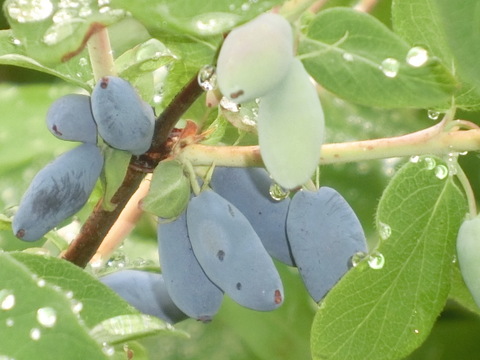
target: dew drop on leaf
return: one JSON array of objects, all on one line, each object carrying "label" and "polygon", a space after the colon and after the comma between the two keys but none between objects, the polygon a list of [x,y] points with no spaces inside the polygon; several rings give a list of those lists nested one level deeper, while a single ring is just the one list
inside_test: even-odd
[{"label": "dew drop on leaf", "polygon": [[271,185],[269,191],[271,198],[277,201],[280,201],[285,199],[289,196],[290,192],[279,185],[275,183]]},{"label": "dew drop on leaf", "polygon": [[105,355],[109,356],[113,356],[115,354],[115,350],[114,347],[105,342],[103,342],[102,345],[102,350]]},{"label": "dew drop on leaf", "polygon": [[385,263],[385,260],[384,255],[378,252],[374,252],[368,256],[368,263],[369,267],[376,270],[381,269],[382,269]]},{"label": "dew drop on leaf", "polygon": [[392,233],[391,227],[387,224],[380,222],[379,225],[379,233],[381,240],[387,240],[391,235],[391,231]]},{"label": "dew drop on leaf", "polygon": [[198,82],[200,86],[204,91],[208,91],[213,90],[217,87],[216,74],[216,68],[212,65],[204,65],[200,70],[197,77]]},{"label": "dew drop on leaf", "polygon": [[38,341],[41,337],[41,333],[40,329],[36,328],[32,328],[30,331],[30,338],[35,341]]},{"label": "dew drop on leaf", "polygon": [[390,78],[394,78],[397,76],[400,66],[400,65],[399,61],[393,58],[387,58],[382,61],[380,68],[384,74],[386,76]]},{"label": "dew drop on leaf", "polygon": [[15,305],[16,300],[12,290],[5,289],[1,289],[3,290],[0,290],[0,308],[3,310],[11,310]]},{"label": "dew drop on leaf", "polygon": [[424,65],[428,60],[429,56],[427,50],[421,47],[416,46],[418,47],[415,47],[411,48],[407,54],[406,60],[409,65],[413,67],[420,67]]},{"label": "dew drop on leaf", "polygon": [[11,18],[21,23],[35,22],[43,20],[47,18],[52,14],[53,10],[53,3],[49,0],[15,0],[9,2],[6,8],[6,11]]},{"label": "dew drop on leaf", "polygon": [[440,112],[433,110],[428,110],[427,114],[428,114],[429,119],[434,120],[438,120],[440,113]]},{"label": "dew drop on leaf", "polygon": [[78,314],[82,311],[83,307],[83,303],[81,301],[74,299],[72,299],[71,302],[71,308],[74,313]]},{"label": "dew drop on leaf", "polygon": [[49,328],[53,327],[56,323],[57,319],[57,315],[56,310],[50,307],[42,307],[44,308],[39,308],[37,311],[36,317],[38,322],[43,326]]},{"label": "dew drop on leaf", "polygon": [[412,163],[418,163],[420,160],[420,156],[416,155],[412,156],[411,156],[409,160]]},{"label": "dew drop on leaf", "polygon": [[429,170],[433,170],[435,168],[436,164],[436,163],[435,159],[429,157],[425,157],[427,158],[424,158],[425,164],[426,169]]},{"label": "dew drop on leaf", "polygon": [[6,355],[0,355],[0,360],[15,360],[15,358],[10,357]]},{"label": "dew drop on leaf", "polygon": [[352,62],[354,59],[353,55],[349,53],[345,52],[342,56],[344,60],[348,62]]},{"label": "dew drop on leaf", "polygon": [[351,258],[351,263],[353,267],[357,267],[360,263],[361,261],[365,259],[367,255],[365,252],[359,251],[360,252],[356,252]]},{"label": "dew drop on leaf", "polygon": [[445,179],[448,176],[449,172],[448,168],[444,165],[439,165],[434,168],[435,175],[436,177],[441,180]]},{"label": "dew drop on leaf", "polygon": [[15,323],[14,319],[12,318],[7,318],[5,322],[6,326],[8,327],[12,327]]}]

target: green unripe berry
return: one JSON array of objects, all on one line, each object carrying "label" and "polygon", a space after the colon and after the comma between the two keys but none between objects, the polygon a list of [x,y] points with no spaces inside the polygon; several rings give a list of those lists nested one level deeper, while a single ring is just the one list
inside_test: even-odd
[{"label": "green unripe berry", "polygon": [[480,217],[474,217],[476,218],[466,220],[463,222],[459,230],[457,238],[457,256],[459,265],[464,281],[477,305],[480,307]]},{"label": "green unripe berry", "polygon": [[229,33],[224,42],[220,51],[217,63],[217,80],[220,91],[230,100],[239,103],[251,101],[264,95],[279,84],[285,76],[293,58],[293,39],[292,30],[289,23],[280,15],[271,13],[265,13],[245,24],[236,28]]}]

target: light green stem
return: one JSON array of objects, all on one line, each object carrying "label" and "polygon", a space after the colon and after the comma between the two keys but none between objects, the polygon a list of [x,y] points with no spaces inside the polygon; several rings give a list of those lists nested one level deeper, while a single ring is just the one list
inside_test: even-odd
[{"label": "light green stem", "polygon": [[[322,146],[321,155],[318,163],[323,164],[345,163],[368,160],[429,154],[442,156],[453,152],[476,151],[480,150],[480,129],[475,129],[463,131],[443,131],[443,122],[423,130],[402,136],[369,140],[326,144]],[[178,155],[180,161],[189,161],[194,165],[210,165],[214,163],[218,166],[242,167],[251,166],[263,166],[259,146],[214,146],[198,144],[192,144],[184,148]]]},{"label": "light green stem", "polygon": [[111,75],[115,77],[116,73],[108,32],[107,28],[103,28],[95,33],[89,39],[87,44],[95,82],[102,77]]},{"label": "light green stem", "polygon": [[474,193],[470,183],[466,175],[460,165],[457,163],[455,166],[457,179],[458,179],[464,190],[465,194],[467,198],[469,209],[469,218],[473,218],[477,216],[477,212],[476,201]]}]

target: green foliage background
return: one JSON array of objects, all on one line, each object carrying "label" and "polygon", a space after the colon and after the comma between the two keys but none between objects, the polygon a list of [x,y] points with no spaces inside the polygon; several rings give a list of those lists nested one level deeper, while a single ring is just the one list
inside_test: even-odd
[{"label": "green foliage background", "polygon": [[[182,336],[166,336],[157,329],[152,330],[155,336],[145,337],[139,335],[137,340],[128,345],[137,352],[135,359],[202,359],[261,360],[272,359],[297,360],[310,358],[310,333],[317,306],[309,299],[296,270],[277,264],[284,282],[286,299],[281,309],[270,313],[260,313],[245,309],[226,299],[219,314],[211,324],[201,324],[189,319],[175,327],[190,334],[189,340]],[[44,119],[50,103],[61,95],[83,90],[51,75],[13,66],[0,66],[0,207],[7,214],[16,205],[32,177],[42,166],[73,145],[53,138],[45,128]],[[327,120],[327,143],[398,135],[422,129],[433,124],[427,115],[427,107],[403,108],[392,106],[388,109],[373,107],[371,103],[361,105],[342,100],[326,90],[320,93]],[[375,221],[378,206],[386,217],[391,210],[384,210],[378,202],[394,174],[409,159],[388,159],[322,166],[321,178],[322,184],[334,187],[348,200],[360,218],[373,249],[379,241]],[[412,360],[469,359],[480,355],[480,344],[477,339],[480,328],[480,320],[474,307],[466,301],[468,297],[459,277],[457,273],[449,296],[459,301],[449,300],[425,342],[407,358]],[[155,226],[149,217],[145,216],[116,256],[128,266],[135,266],[141,258],[151,260],[150,266],[157,266]],[[174,50],[197,55],[198,61],[189,62],[187,67],[173,67],[173,77],[167,81],[176,84],[164,94],[170,99],[192,72],[209,60],[213,52],[209,47],[189,44]],[[2,280],[40,273],[53,286],[56,282],[45,269],[25,266],[36,262],[18,256],[3,256],[0,260],[0,276]],[[95,317],[96,309],[88,309],[88,296],[79,292],[83,281],[94,281],[91,277],[87,280],[73,270],[67,276],[74,279],[71,285],[86,305],[85,320],[88,327],[115,315],[135,312],[118,299],[114,303],[121,310],[103,309],[89,324],[88,317]],[[477,194],[480,190],[479,160],[476,153],[459,158]],[[402,28],[398,22],[392,25],[390,0],[381,0],[372,14],[388,28]],[[7,230],[0,231],[0,248],[6,251],[22,250],[30,245],[17,240]],[[355,293],[360,298],[363,292],[371,291],[368,286],[375,283],[377,274],[359,276]],[[112,40],[118,48],[129,49],[134,41],[144,41],[143,36],[125,41],[113,35]],[[457,116],[466,118],[480,124],[480,113],[460,111]],[[84,325],[73,321],[68,323],[79,332],[74,335],[88,337]],[[79,215],[80,221],[86,217],[98,197],[98,192]],[[418,32],[398,31],[405,42],[423,31],[421,25]],[[399,256],[404,256],[401,236],[391,251]],[[340,286],[338,292],[328,299],[326,307],[344,297]],[[349,6],[355,1],[331,0],[327,6]],[[333,327],[338,314],[332,311],[325,322]],[[31,298],[31,289],[18,289],[19,297]],[[153,35],[164,30],[146,22]],[[113,294],[94,293],[98,299],[110,299]],[[4,323],[5,316],[0,316],[0,334],[7,330]],[[92,356],[102,356],[98,346],[92,345]],[[385,349],[379,346],[375,358],[383,359]],[[214,45],[219,40],[213,34],[207,41]],[[0,27],[9,27],[4,19],[0,16]],[[15,340],[9,346],[22,346],[22,341]],[[445,49],[451,40],[447,38],[439,50]],[[7,345],[0,340],[0,356]],[[121,348],[116,347],[119,360],[123,356]],[[454,201],[452,206],[461,208],[464,204]],[[50,289],[57,297],[62,301],[68,301]],[[403,189],[406,198],[412,189]],[[451,16],[463,16],[460,10]],[[472,100],[466,99],[465,104],[474,104]],[[350,347],[351,354],[355,353],[356,347]],[[317,34],[309,34],[318,41]],[[55,351],[53,342],[49,350]],[[33,308],[41,305],[32,302]],[[468,69],[468,63],[460,65]],[[376,327],[374,320],[369,326]],[[59,239],[49,238],[54,243]],[[356,276],[354,271],[347,276]]]}]

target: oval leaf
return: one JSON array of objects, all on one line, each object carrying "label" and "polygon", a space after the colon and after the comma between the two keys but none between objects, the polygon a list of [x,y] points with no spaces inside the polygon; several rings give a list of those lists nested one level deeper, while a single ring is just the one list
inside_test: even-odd
[{"label": "oval leaf", "polygon": [[190,198],[190,183],[183,171],[183,167],[181,163],[175,160],[165,160],[160,163],[154,171],[148,195],[142,200],[141,205],[142,209],[159,217],[167,219],[178,217],[185,209]]},{"label": "oval leaf", "polygon": [[370,106],[389,107],[429,107],[446,103],[451,97],[455,83],[453,77],[437,59],[428,58],[425,63],[410,65],[406,61],[410,46],[373,16],[346,8],[333,8],[322,12],[309,24],[305,37],[300,40],[299,53],[308,72],[323,86],[337,95],[350,101]]}]

